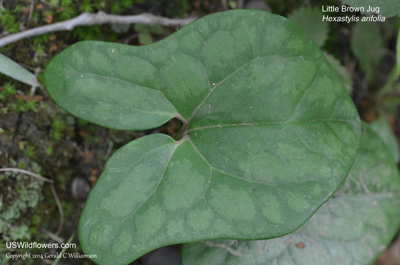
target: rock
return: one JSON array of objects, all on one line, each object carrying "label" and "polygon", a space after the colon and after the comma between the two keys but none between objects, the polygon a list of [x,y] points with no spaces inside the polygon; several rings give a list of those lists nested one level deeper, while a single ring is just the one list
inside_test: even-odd
[{"label": "rock", "polygon": [[81,200],[86,198],[90,190],[90,186],[88,182],[84,179],[80,177],[75,177],[72,183],[71,188],[72,195],[76,198]]}]

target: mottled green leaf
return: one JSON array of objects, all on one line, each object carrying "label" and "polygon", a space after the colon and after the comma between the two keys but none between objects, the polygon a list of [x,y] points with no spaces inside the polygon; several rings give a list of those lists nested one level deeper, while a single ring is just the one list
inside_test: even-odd
[{"label": "mottled green leaf", "polygon": [[88,198],[79,226],[79,238],[85,254],[97,254],[95,261],[101,264],[126,264],[158,246],[216,238],[263,239],[284,235],[295,230],[309,218],[342,184],[349,171],[356,156],[360,131],[360,121],[353,104],[337,76],[313,41],[289,20],[262,11],[250,10],[234,10],[211,15],[193,22],[162,41],[150,45],[137,47],[99,42],[84,42],[74,45],[53,59],[45,73],[45,82],[50,95],[64,108],[81,118],[112,128],[132,130],[157,127],[172,117],[179,117],[185,125],[182,139],[176,141],[165,135],[154,135],[143,137],[123,147],[112,156]]},{"label": "mottled green leaf", "polygon": [[361,7],[364,9],[360,9],[360,13],[366,14],[377,13],[376,11],[372,12],[368,12],[369,8],[369,7],[373,7],[374,11],[377,6],[379,9],[379,15],[386,17],[390,17],[398,15],[400,15],[400,2],[397,0],[386,0],[382,1],[372,0],[341,0],[342,2],[343,3],[353,7]]},{"label": "mottled green leaf", "polygon": [[399,160],[400,155],[399,152],[399,146],[396,137],[394,136],[392,128],[385,114],[381,113],[379,117],[374,122],[370,124],[370,126],[381,138],[386,144],[391,152],[394,159],[397,163]]},{"label": "mottled green leaf", "polygon": [[350,43],[351,41],[351,49],[359,64],[361,69],[364,71],[368,79],[368,81],[372,81],[374,77],[374,71],[380,60],[383,53],[383,42],[380,34],[379,29],[378,23],[357,23],[353,28]]},{"label": "mottled green leaf", "polygon": [[11,59],[1,54],[0,55],[0,73],[8,76],[19,81],[32,86],[38,86],[38,82],[35,75],[30,72]]},{"label": "mottled green leaf", "polygon": [[183,248],[183,265],[189,265],[257,265],[284,265],[288,264],[307,265],[336,265],[371,264],[378,255],[390,242],[397,231],[400,224],[400,176],[396,165],[388,148],[375,132],[364,124],[360,150],[349,175],[341,189],[327,203],[323,205],[313,217],[297,231],[289,235],[271,240],[251,241],[219,240],[185,244]]},{"label": "mottled green leaf", "polygon": [[318,46],[322,47],[327,39],[328,35],[329,28],[328,23],[322,21],[323,15],[320,8],[300,7],[302,8],[297,9],[287,17],[291,20],[296,24],[310,36],[315,42]]},{"label": "mottled green leaf", "polygon": [[352,90],[352,78],[347,68],[341,64],[339,60],[338,60],[333,56],[327,53],[325,53],[324,52],[325,56],[332,67],[339,76],[341,79],[344,86],[349,94],[351,94]]}]

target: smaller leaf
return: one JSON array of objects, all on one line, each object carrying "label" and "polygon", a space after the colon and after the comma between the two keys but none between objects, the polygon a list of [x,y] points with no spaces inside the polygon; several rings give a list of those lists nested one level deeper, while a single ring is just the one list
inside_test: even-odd
[{"label": "smaller leaf", "polygon": [[35,75],[19,65],[19,64],[7,57],[1,54],[0,55],[0,73],[1,73],[19,81],[32,86],[38,86],[38,82]]},{"label": "smaller leaf", "polygon": [[147,45],[153,43],[153,39],[150,33],[148,32],[141,32],[139,35],[139,43],[143,45]]},{"label": "smaller leaf", "polygon": [[287,17],[291,20],[296,24],[310,36],[315,42],[318,46],[322,47],[327,39],[329,28],[327,23],[322,22],[322,18],[323,14],[319,9],[315,8],[302,7],[296,10],[291,14]]},{"label": "smaller leaf", "polygon": [[397,38],[396,51],[396,65],[399,69],[400,67],[400,28],[397,34]]},{"label": "smaller leaf", "polygon": [[163,28],[161,26],[157,25],[154,25],[149,27],[149,31],[156,34],[162,34],[163,32]]},{"label": "smaller leaf", "polygon": [[393,89],[394,89],[394,85],[400,75],[400,28],[397,34],[396,54],[396,63],[394,67],[390,73],[388,77],[386,82],[382,88],[379,92],[380,95],[382,95]]},{"label": "smaller leaf", "polygon": [[148,26],[143,24],[135,24],[134,27],[135,31],[140,32],[145,32],[149,31]]},{"label": "smaller leaf", "polygon": [[348,93],[351,94],[352,90],[352,78],[349,72],[346,68],[346,67],[341,64],[339,60],[338,60],[333,56],[325,52],[324,54],[330,64],[335,71],[339,76],[340,77],[345,88]]},{"label": "smaller leaf", "polygon": [[110,26],[112,30],[116,33],[121,34],[119,33],[124,33],[128,32],[130,28],[130,24],[111,24]]},{"label": "smaller leaf", "polygon": [[370,125],[371,129],[373,129],[382,139],[388,147],[390,150],[395,161],[398,162],[400,156],[399,151],[399,147],[396,139],[393,133],[392,129],[386,116],[384,113],[381,113],[378,119],[377,119],[372,123]]},{"label": "smaller leaf", "polygon": [[368,81],[371,82],[374,77],[374,70],[381,58],[384,49],[382,39],[380,33],[378,24],[374,23],[357,23],[353,28],[351,38],[351,49],[359,64],[361,68],[367,76]]}]

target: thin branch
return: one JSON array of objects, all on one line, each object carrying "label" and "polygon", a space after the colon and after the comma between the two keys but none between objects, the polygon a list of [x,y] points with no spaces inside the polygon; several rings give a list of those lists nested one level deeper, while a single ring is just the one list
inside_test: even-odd
[{"label": "thin branch", "polygon": [[54,241],[59,243],[61,244],[65,242],[65,240],[59,236],[47,230],[44,230],[44,232],[48,237]]},{"label": "thin branch", "polygon": [[32,18],[32,16],[34,8],[34,2],[36,1],[32,0],[31,0],[30,5],[29,16],[28,14],[27,25],[28,25]]},{"label": "thin branch", "polygon": [[15,172],[25,174],[33,177],[46,182],[53,183],[53,181],[35,173],[26,170],[15,168],[0,168],[0,172]]},{"label": "thin branch", "polygon": [[150,25],[173,26],[181,26],[190,23],[197,18],[193,17],[182,19],[172,19],[161,17],[146,13],[137,15],[126,16],[112,15],[107,14],[101,11],[95,14],[89,13],[84,13],[74,18],[65,21],[30,29],[25,31],[9,35],[0,39],[0,48],[23,39],[45,34],[60,31],[70,31],[78,26],[86,26],[108,24],[143,24]]},{"label": "thin branch", "polygon": [[60,216],[59,225],[57,230],[55,234],[58,236],[60,233],[62,229],[64,222],[64,214],[61,203],[56,192],[54,187],[52,183],[50,186],[51,190],[52,193],[59,211]]}]

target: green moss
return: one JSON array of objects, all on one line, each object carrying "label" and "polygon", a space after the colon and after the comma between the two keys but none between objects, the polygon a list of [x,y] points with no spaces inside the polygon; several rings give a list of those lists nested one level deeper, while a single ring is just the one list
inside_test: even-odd
[{"label": "green moss", "polygon": [[28,227],[24,224],[21,225],[13,228],[12,228],[9,233],[10,238],[14,241],[24,239],[30,239],[30,236]]},{"label": "green moss", "polygon": [[0,10],[0,23],[3,27],[4,31],[7,31],[11,33],[14,33],[18,32],[19,23],[18,22],[15,15],[13,15],[11,11],[7,9],[3,10]]},{"label": "green moss", "polygon": [[61,117],[58,116],[52,121],[51,126],[50,138],[55,140],[58,141],[62,138],[65,128],[65,123]]}]

